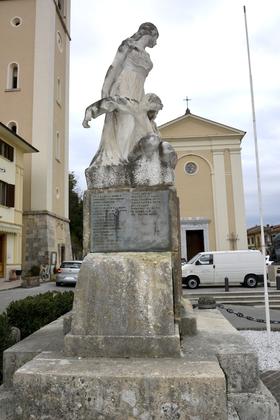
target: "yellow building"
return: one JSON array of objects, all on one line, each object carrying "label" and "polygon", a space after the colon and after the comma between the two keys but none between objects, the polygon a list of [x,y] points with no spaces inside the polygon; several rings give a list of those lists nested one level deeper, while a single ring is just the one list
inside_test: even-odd
[{"label": "yellow building", "polygon": [[21,270],[22,264],[22,224],[23,202],[23,177],[24,167],[23,169],[24,154],[39,152],[23,139],[3,124],[0,122],[0,278],[8,279],[11,270]]},{"label": "yellow building", "polygon": [[69,52],[70,0],[1,0],[0,8],[0,120],[41,151],[39,153],[25,156],[24,161],[25,172],[23,206],[23,263],[27,270],[30,266],[57,260],[58,264],[62,259],[71,257],[68,211],[68,136]]},{"label": "yellow building", "polygon": [[181,249],[182,257],[189,259],[199,251],[247,249],[247,242],[243,184],[241,162],[241,141],[246,132],[191,114],[188,108],[186,114],[159,127],[162,138],[169,142],[177,152],[178,160],[175,175],[176,186],[180,202],[181,230]]},{"label": "yellow building", "polygon": [[[250,249],[256,249],[261,251],[261,228],[259,224],[255,226],[247,229],[248,247]],[[280,233],[280,225],[271,225],[267,224],[264,228],[264,235],[265,241],[266,251],[268,254],[271,250],[275,236]]]}]

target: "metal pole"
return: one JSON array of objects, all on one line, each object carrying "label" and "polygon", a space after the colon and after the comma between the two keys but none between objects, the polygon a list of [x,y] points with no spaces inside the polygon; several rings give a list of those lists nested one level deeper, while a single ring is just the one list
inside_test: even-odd
[{"label": "metal pole", "polygon": [[226,277],[224,278],[225,286],[225,292],[229,292],[229,281],[228,277]]},{"label": "metal pole", "polygon": [[249,73],[251,96],[252,115],[255,149],[256,168],[257,176],[258,200],[259,211],[261,234],[261,246],[263,257],[263,264],[264,286],[265,312],[266,320],[266,326],[268,342],[269,346],[271,343],[271,336],[269,302],[267,280],[266,264],[265,257],[266,253],[264,232],[263,215],[262,194],[260,176],[259,157],[257,136],[256,121],[254,99],[253,85],[250,56],[249,41],[247,23],[246,12],[246,8],[247,7],[243,6],[244,11],[245,29],[246,33],[247,51],[248,59]]}]

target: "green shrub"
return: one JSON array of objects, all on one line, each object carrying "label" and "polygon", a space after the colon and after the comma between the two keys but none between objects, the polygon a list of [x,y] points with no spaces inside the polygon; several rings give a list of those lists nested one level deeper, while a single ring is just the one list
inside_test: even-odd
[{"label": "green shrub", "polygon": [[11,334],[11,326],[10,324],[6,313],[2,313],[4,314],[0,314],[0,384],[2,383],[3,375],[3,370],[2,365],[3,367],[3,354],[4,350],[5,350],[14,344],[14,339]]},{"label": "green shrub", "polygon": [[28,275],[36,277],[40,275],[40,267],[36,265],[33,265],[30,269]]},{"label": "green shrub", "polygon": [[72,309],[73,299],[74,295],[72,291],[62,292],[48,292],[46,293],[28,297],[19,301],[11,302],[7,309],[7,314],[10,325],[20,328],[21,333],[21,338],[23,339],[45,325],[51,322]]}]

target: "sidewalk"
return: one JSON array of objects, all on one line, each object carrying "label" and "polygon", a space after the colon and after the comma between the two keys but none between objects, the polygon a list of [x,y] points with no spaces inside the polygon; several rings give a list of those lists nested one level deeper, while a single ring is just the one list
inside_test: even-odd
[{"label": "sidewalk", "polygon": [[0,278],[0,291],[3,291],[17,288],[21,287],[21,284],[22,280],[5,281],[5,279],[4,278]]}]

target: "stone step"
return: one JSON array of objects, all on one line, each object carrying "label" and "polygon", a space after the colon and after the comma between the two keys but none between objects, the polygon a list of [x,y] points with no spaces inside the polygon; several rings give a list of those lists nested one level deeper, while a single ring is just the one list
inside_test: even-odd
[{"label": "stone step", "polygon": [[[227,294],[223,295],[217,295],[213,294],[208,296],[213,296],[216,300],[220,300],[243,299],[256,299],[261,300],[259,299],[264,299],[264,294],[260,295],[254,295],[252,294],[248,295],[230,294],[232,295]],[[269,295],[269,298],[273,300],[278,300],[280,299],[280,295]],[[190,300],[195,299],[197,300],[200,296],[204,296],[206,295],[202,295],[194,296],[190,295],[189,298]]]},{"label": "stone step", "polygon": [[[212,420],[228,420],[227,409],[225,376],[217,360],[205,361],[189,361],[182,358],[120,358],[116,359],[106,358],[68,358],[58,353],[43,353],[15,372],[14,381],[17,390],[16,411],[24,420],[35,418],[49,418],[53,420],[79,419],[93,419],[102,418],[119,420],[130,419],[173,419],[177,418],[186,419],[194,418]],[[29,397],[36,394],[36,398]]]},{"label": "stone step", "polygon": [[[210,291],[205,292],[201,291],[199,292],[195,292],[187,291],[187,292],[183,294],[186,295],[189,299],[193,298],[197,298],[203,295],[206,295],[218,297],[239,296],[255,296],[259,297],[264,296],[264,291],[257,291],[251,290],[249,291],[236,291],[222,292]],[[279,297],[280,299],[280,291],[272,291],[274,292],[269,291],[268,293],[269,297]]]},{"label": "stone step", "polygon": [[[217,301],[218,304],[231,305],[235,305],[258,306],[263,306],[265,305],[263,299],[262,301],[258,300],[240,300],[236,299],[236,300],[229,301],[225,301],[221,300],[222,301]],[[279,307],[280,305],[280,300],[278,300],[276,301],[270,302],[270,308],[275,307]],[[197,305],[197,301],[195,300],[193,300],[191,301],[193,305]]]}]

